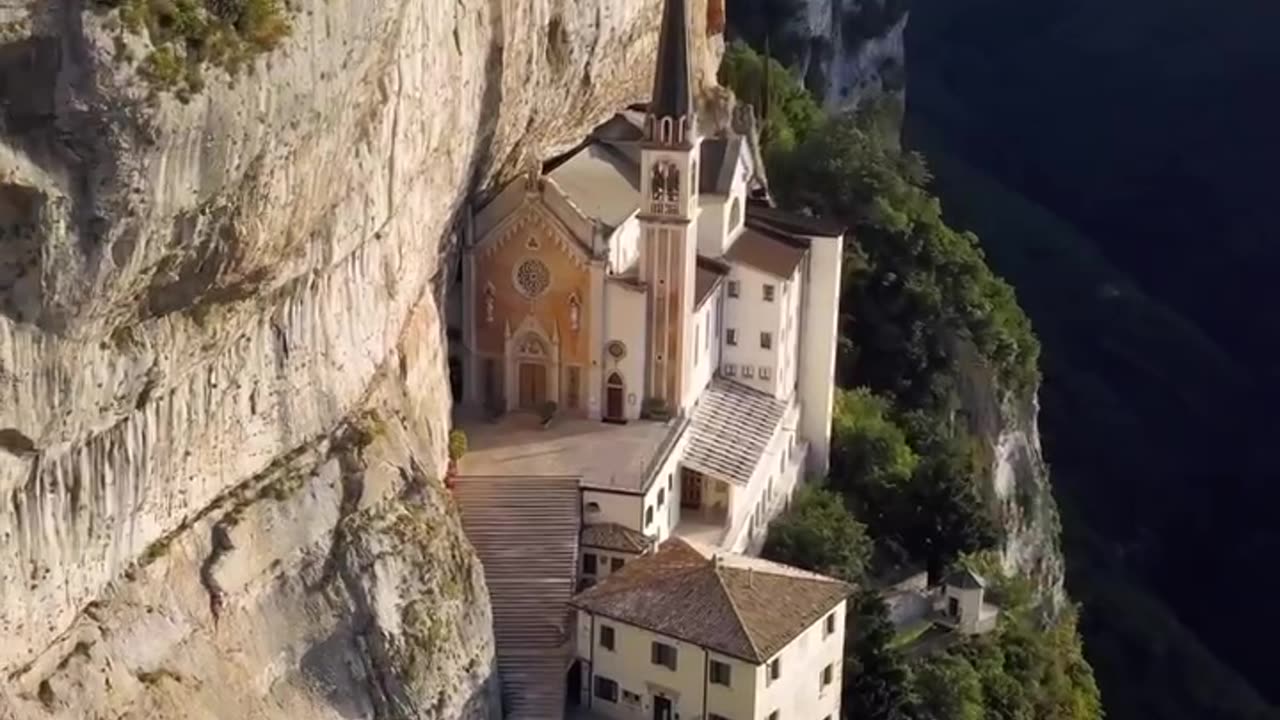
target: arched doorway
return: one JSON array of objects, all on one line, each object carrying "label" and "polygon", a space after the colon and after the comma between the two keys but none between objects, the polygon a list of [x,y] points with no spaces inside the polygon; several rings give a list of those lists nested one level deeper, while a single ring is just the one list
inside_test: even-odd
[{"label": "arched doorway", "polygon": [[526,334],[516,349],[518,401],[517,405],[521,410],[539,411],[548,400],[548,365],[549,357],[546,343],[531,333]]},{"label": "arched doorway", "polygon": [[612,372],[606,380],[605,405],[605,412],[604,419],[608,421],[621,422],[625,420],[625,384],[619,372]]}]

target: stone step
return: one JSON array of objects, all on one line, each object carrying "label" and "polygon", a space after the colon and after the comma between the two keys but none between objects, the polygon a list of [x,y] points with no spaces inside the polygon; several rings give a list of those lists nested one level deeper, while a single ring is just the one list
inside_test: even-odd
[{"label": "stone step", "polygon": [[578,481],[565,478],[458,478],[452,486],[461,511],[463,526],[482,563],[491,600],[498,667],[502,682],[504,705],[509,720],[560,720],[564,711],[564,684],[572,626],[566,602],[572,596],[578,561],[578,541],[581,525]]}]

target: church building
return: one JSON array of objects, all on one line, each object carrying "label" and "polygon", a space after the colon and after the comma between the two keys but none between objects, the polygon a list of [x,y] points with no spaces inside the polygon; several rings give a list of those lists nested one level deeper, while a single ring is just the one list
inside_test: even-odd
[{"label": "church building", "polygon": [[[838,715],[839,641],[834,618],[842,615],[844,586],[772,568],[755,583],[748,558],[761,550],[770,521],[787,506],[796,486],[828,471],[844,228],[771,206],[749,139],[724,131],[708,134],[697,119],[686,0],[665,0],[651,100],[618,112],[567,153],[512,181],[468,211],[461,235],[461,277],[447,301],[455,423],[469,438],[451,481],[467,533],[486,568],[508,718],[561,717],[566,673],[571,698],[611,717],[694,718],[693,708],[721,707],[706,718]],[[776,644],[723,648],[663,624],[619,617],[610,599],[658,582],[645,568],[695,572],[718,583],[747,582],[736,591],[766,607],[775,599],[811,594],[785,628],[769,613],[720,613],[726,626],[756,637],[760,625],[776,629]],[[701,664],[677,660],[714,646],[721,655],[722,686],[706,692]],[[636,624],[635,636],[592,639],[598,624]],[[688,612],[711,613],[721,590],[702,594]]]},{"label": "church building", "polygon": [[[461,406],[473,417],[538,416],[550,427],[524,435],[515,427],[480,429],[461,471],[489,475],[558,474],[582,477],[585,522],[615,523],[658,543],[680,528],[682,510],[700,539],[730,550],[749,550],[800,479],[827,471],[842,257],[843,228],[812,217],[783,212],[755,198],[761,188],[748,141],[731,133],[703,137],[696,113],[686,4],[671,0],[664,7],[652,97],[647,105],[624,110],[595,129],[580,145],[532,174],[515,179],[470,215],[463,240],[462,275],[453,347],[455,372],[461,375]],[[535,445],[555,439],[557,464],[521,466],[510,446],[522,438]],[[576,434],[587,444],[616,443],[605,457],[580,456],[572,446]],[[610,496],[592,498],[594,488]]]}]

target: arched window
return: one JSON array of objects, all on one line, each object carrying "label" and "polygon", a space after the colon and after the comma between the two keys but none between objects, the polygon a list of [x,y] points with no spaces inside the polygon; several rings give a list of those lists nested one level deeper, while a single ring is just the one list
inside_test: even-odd
[{"label": "arched window", "polygon": [[578,297],[575,293],[570,296],[568,303],[569,305],[569,323],[571,331],[577,332],[580,328],[581,304]]},{"label": "arched window", "polygon": [[485,324],[492,324],[494,320],[495,306],[495,289],[491,283],[487,283],[484,292],[484,320]]},{"label": "arched window", "polygon": [[739,225],[741,221],[741,205],[738,197],[734,197],[731,205],[728,228],[729,232],[735,230]]},{"label": "arched window", "polygon": [[674,162],[661,160],[654,163],[651,169],[651,197],[652,211],[660,213],[677,213],[680,194],[680,184],[679,171]]}]

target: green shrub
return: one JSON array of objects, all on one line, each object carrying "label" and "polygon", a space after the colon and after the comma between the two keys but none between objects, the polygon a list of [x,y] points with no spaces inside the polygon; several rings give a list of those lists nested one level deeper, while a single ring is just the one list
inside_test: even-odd
[{"label": "green shrub", "polygon": [[853,582],[861,581],[871,554],[871,545],[864,526],[848,512],[841,497],[833,492],[815,487],[804,487],[797,492],[788,510],[770,525],[762,553],[765,558]]},{"label": "green shrub", "polygon": [[146,35],[154,48],[143,64],[142,73],[156,90],[173,92],[184,100],[204,87],[204,71],[210,66],[218,67],[233,75],[256,55],[276,49],[291,31],[289,12],[281,0],[99,0],[100,7],[119,10],[122,31]]},{"label": "green shrub", "polygon": [[450,460],[457,461],[461,459],[466,453],[468,449],[468,438],[465,432],[459,429],[454,429],[449,433],[448,453]]}]

